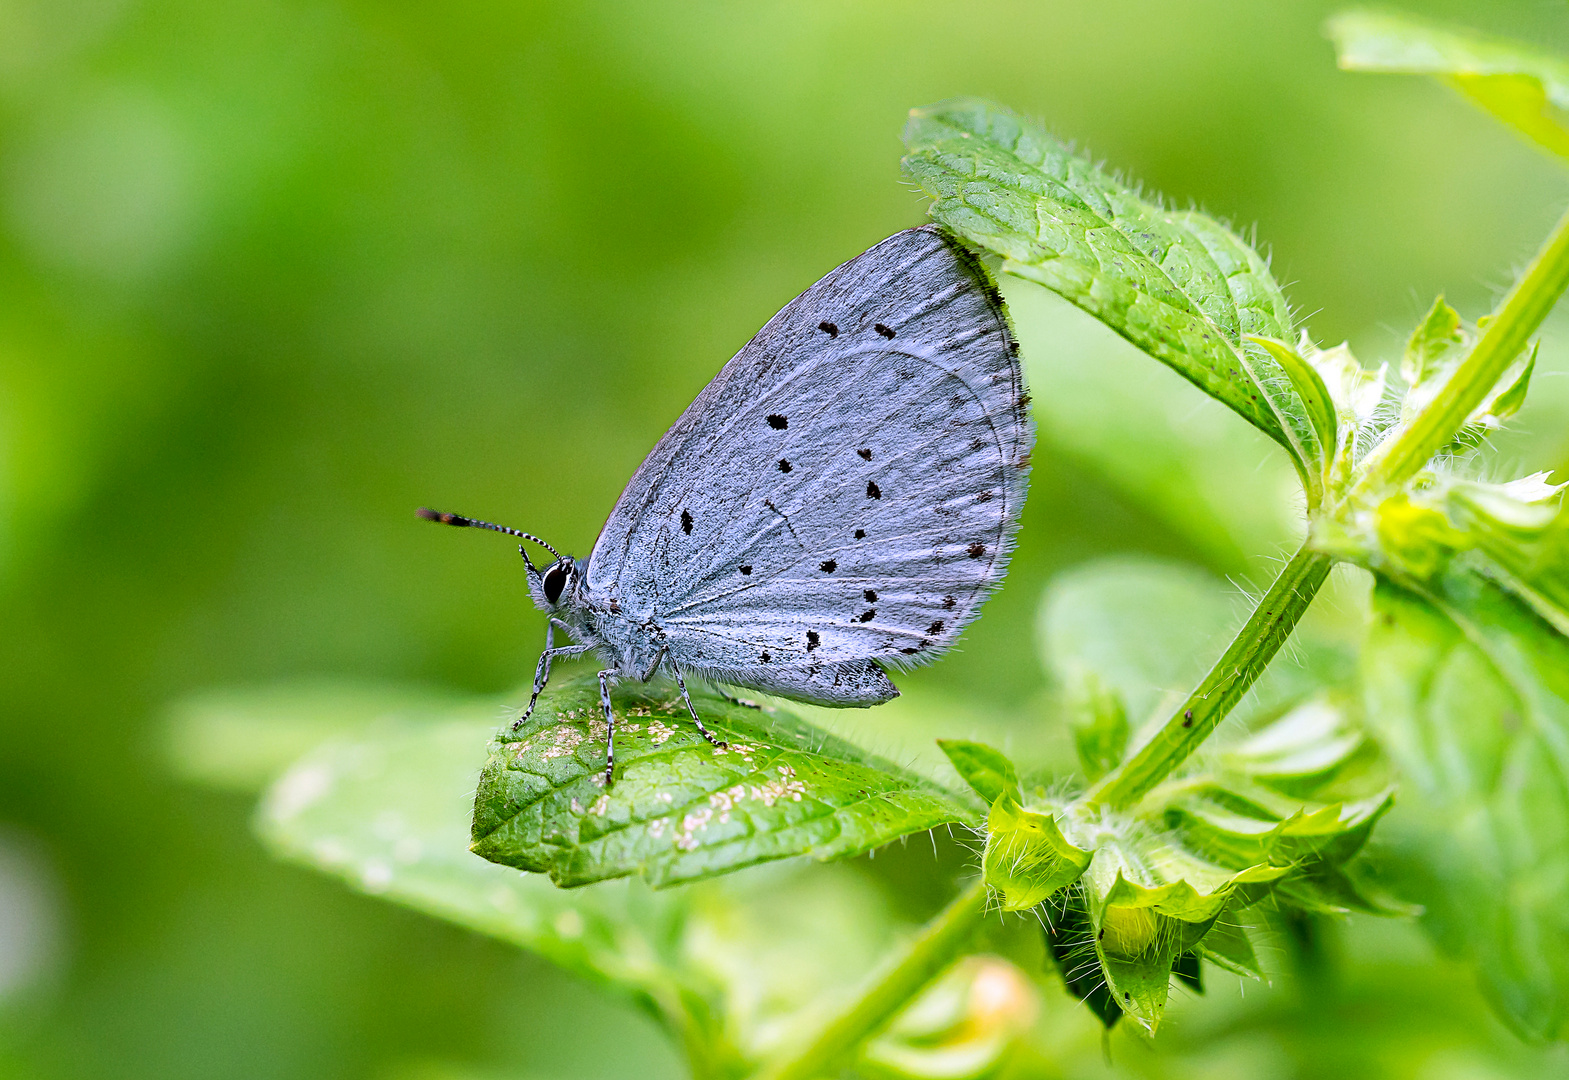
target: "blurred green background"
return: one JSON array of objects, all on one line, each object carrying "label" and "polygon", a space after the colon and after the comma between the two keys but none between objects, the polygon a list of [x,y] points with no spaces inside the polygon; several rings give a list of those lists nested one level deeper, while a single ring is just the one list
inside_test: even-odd
[{"label": "blurred green background", "polygon": [[[898,172],[905,110],[954,94],[983,94],[1030,114],[1180,204],[1196,204],[1256,233],[1320,343],[1350,339],[1365,360],[1384,358],[1440,290],[1470,318],[1482,313],[1559,213],[1569,187],[1553,166],[1432,82],[1338,74],[1319,26],[1336,5],[1306,0],[642,3],[305,0],[0,0],[0,922],[0,1077],[677,1076],[678,1061],[649,1022],[543,962],[269,861],[247,831],[252,799],[183,784],[168,764],[162,727],[170,702],[206,688],[332,677],[504,693],[529,675],[544,630],[508,544],[420,525],[411,510],[428,503],[525,527],[582,556],[640,458],[712,374],[783,303],[842,260],[924,217],[924,202]],[[1048,690],[1033,635],[1040,591],[1054,572],[1109,552],[1153,553],[1257,583],[1289,536],[1288,473],[1263,441],[1062,306],[1033,295],[1015,300],[1043,427],[1021,544],[1009,582],[955,655],[902,681],[910,700],[1027,719]],[[1333,1076],[1376,1075],[1447,1078],[1546,1074],[1569,1060],[1514,1044],[1470,987],[1407,926],[1351,924],[1339,948],[1343,1030],[1300,1006],[1331,991],[1251,987],[1252,1013],[1194,1011],[1132,1064],[1171,1076]],[[1569,51],[1569,8],[1540,0],[1405,4]],[[1511,464],[1569,465],[1565,379],[1543,379]],[[1421,1014],[1407,1049],[1356,1051],[1357,1031]],[[1105,1075],[1092,1039],[1073,1075]],[[913,757],[883,720],[875,737]]]}]

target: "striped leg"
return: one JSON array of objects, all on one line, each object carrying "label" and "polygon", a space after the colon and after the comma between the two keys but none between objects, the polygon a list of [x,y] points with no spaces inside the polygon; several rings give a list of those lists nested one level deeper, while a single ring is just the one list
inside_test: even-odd
[{"label": "striped leg", "polygon": [[557,620],[551,619],[547,624],[547,634],[545,648],[538,660],[533,689],[529,703],[519,719],[514,722],[512,729],[515,733],[531,716],[540,695],[548,683],[553,659],[559,657],[568,658],[580,655],[592,647],[588,645],[570,645],[558,649],[553,647],[553,635]]},{"label": "striped leg", "polygon": [[613,781],[614,757],[614,718],[610,694],[610,686],[617,674],[616,669],[602,669],[598,675],[601,692],[601,701],[607,726],[607,755],[604,786],[608,789]]},{"label": "striped leg", "polygon": [[670,659],[669,663],[675,676],[682,698],[700,734],[713,746],[723,749],[727,747],[726,743],[715,738],[706,728],[696,712],[690,697],[681,672],[674,660]]}]

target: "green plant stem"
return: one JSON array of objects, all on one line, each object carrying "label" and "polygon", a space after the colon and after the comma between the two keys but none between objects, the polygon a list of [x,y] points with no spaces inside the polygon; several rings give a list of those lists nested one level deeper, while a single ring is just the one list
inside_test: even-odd
[{"label": "green plant stem", "polygon": [[1565,214],[1488,324],[1480,339],[1430,402],[1389,444],[1369,455],[1354,494],[1364,495],[1398,485],[1411,478],[1450,440],[1525,348],[1529,340],[1569,285],[1569,213]]},{"label": "green plant stem", "polygon": [[1101,779],[1083,800],[1088,805],[1120,808],[1130,806],[1159,784],[1208,737],[1258,678],[1287,639],[1330,573],[1332,558],[1310,550],[1305,542],[1272,584],[1228,649],[1167,723],[1131,757]]},{"label": "green plant stem", "polygon": [[963,953],[984,913],[987,891],[984,881],[979,880],[969,886],[920,931],[919,935],[875,972],[854,1002],[825,1026],[807,1044],[764,1066],[755,1080],[809,1080],[820,1075],[875,1034]]}]

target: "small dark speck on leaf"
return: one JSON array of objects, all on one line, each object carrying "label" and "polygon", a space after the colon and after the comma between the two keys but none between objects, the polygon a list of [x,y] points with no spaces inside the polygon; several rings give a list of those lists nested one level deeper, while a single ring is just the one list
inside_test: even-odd
[{"label": "small dark speck on leaf", "polygon": [[788,426],[788,421],[785,416],[778,414],[770,414],[767,418],[768,423],[774,430],[785,430]]},{"label": "small dark speck on leaf", "polygon": [[974,542],[967,547],[966,551],[970,558],[980,558],[985,552],[985,546],[980,542]]},{"label": "small dark speck on leaf", "polygon": [[869,498],[876,499],[881,499],[881,491],[878,485],[873,481],[868,481],[866,489],[866,493]]},{"label": "small dark speck on leaf", "polygon": [[837,337],[838,331],[837,325],[829,321],[825,320],[820,322],[818,328],[822,331],[826,333],[831,337]]},{"label": "small dark speck on leaf", "polygon": [[820,571],[827,573],[833,573],[837,568],[836,560],[830,559],[820,563]]},{"label": "small dark speck on leaf", "polygon": [[693,524],[693,518],[691,514],[688,510],[683,509],[681,516],[681,524],[684,533],[689,534],[692,532]]},{"label": "small dark speck on leaf", "polygon": [[895,332],[883,323],[878,323],[873,327],[877,333],[886,338],[891,339],[895,337]]},{"label": "small dark speck on leaf", "polygon": [[781,473],[788,473],[792,471],[792,464],[786,459],[781,458],[776,465]]}]

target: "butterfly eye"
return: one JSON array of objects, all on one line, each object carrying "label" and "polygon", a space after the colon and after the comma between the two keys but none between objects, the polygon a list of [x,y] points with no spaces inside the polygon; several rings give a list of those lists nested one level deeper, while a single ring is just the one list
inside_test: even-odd
[{"label": "butterfly eye", "polygon": [[566,569],[558,564],[554,566],[544,575],[543,584],[543,590],[547,601],[553,605],[557,603],[565,587],[568,575]]}]

